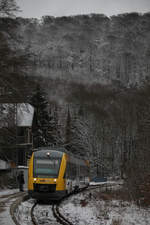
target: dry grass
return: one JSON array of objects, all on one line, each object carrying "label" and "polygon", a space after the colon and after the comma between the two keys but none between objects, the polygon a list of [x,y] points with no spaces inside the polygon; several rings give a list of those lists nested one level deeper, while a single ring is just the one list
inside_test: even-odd
[{"label": "dry grass", "polygon": [[94,198],[98,200],[99,199],[107,201],[116,200],[130,201],[129,202],[132,200],[130,195],[128,194],[130,193],[125,190],[121,189],[122,190],[117,190],[102,192],[95,192],[93,195]]},{"label": "dry grass", "polygon": [[83,207],[85,207],[88,203],[89,202],[84,199],[80,201],[80,205]]},{"label": "dry grass", "polygon": [[122,219],[113,219],[111,225],[121,225],[122,223]]}]

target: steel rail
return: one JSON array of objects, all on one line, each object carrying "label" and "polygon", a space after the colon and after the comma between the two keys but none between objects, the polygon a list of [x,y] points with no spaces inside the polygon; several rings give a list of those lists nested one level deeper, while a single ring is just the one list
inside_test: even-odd
[{"label": "steel rail", "polygon": [[31,210],[31,220],[34,225],[38,225],[37,221],[36,220],[33,212],[35,207],[36,207],[37,203],[38,202],[35,202],[32,207]]},{"label": "steel rail", "polygon": [[[98,184],[96,185],[91,185],[85,188],[85,187],[71,193],[70,193],[67,195],[56,204],[53,203],[52,206],[52,211],[54,216],[58,222],[59,223],[63,225],[73,225],[73,223],[71,222],[60,213],[59,208],[60,203],[64,203],[62,202],[71,196],[82,192],[87,191],[93,190],[99,188],[109,188],[114,186],[116,184]],[[38,222],[36,218],[35,217],[33,212],[35,208],[38,203],[37,201],[36,204],[35,202],[31,209],[31,218],[32,222],[34,225],[38,225]]]},{"label": "steel rail", "polygon": [[60,224],[65,225],[73,225],[70,221],[63,216],[59,211],[59,209],[58,205],[53,204],[52,207],[53,214],[54,216]]},{"label": "steel rail", "polygon": [[17,208],[21,202],[25,201],[30,198],[29,197],[26,193],[16,193],[14,194],[15,195],[11,194],[8,199],[10,198],[10,199],[18,197],[11,205],[10,208],[10,214],[13,221],[16,225],[20,225],[18,221],[15,216],[15,212]]}]

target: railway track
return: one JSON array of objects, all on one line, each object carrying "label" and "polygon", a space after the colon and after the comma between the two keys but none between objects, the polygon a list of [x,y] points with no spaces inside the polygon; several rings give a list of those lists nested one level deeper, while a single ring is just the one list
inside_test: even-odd
[{"label": "railway track", "polygon": [[22,201],[26,194],[25,192],[16,192],[16,193],[1,195],[0,198],[0,224],[5,224],[9,225],[16,224],[18,223],[15,223],[15,219],[14,214],[15,209],[17,206],[18,205],[17,202],[22,202]]},{"label": "railway track", "polygon": [[31,212],[31,218],[32,224],[37,225],[41,224],[48,225],[58,225],[63,224],[59,218],[60,216],[59,217],[54,214],[58,212],[55,211],[56,209],[57,204],[52,203],[46,204],[48,205],[38,204],[36,201],[32,207]]},{"label": "railway track", "polygon": [[[53,213],[53,216],[56,218],[57,224],[68,225],[73,225],[73,223],[69,221],[70,220],[60,213],[59,208],[60,203],[62,204],[64,200],[65,200],[71,196],[75,194],[77,194],[87,190],[91,190],[95,189],[100,186],[98,185],[94,187],[93,186],[91,187],[81,189],[77,192],[74,192],[70,194],[65,197],[59,202],[57,204],[53,203],[51,203],[51,209]],[[35,210],[37,205],[38,205],[37,201],[32,207],[31,212],[32,223],[35,225],[39,225],[38,220],[38,218],[35,218],[34,211]],[[54,224],[50,222],[52,221],[49,221],[49,224]],[[49,214],[47,213],[49,212],[45,213],[45,214]]]},{"label": "railway track", "polygon": [[[58,203],[50,202],[50,203],[46,205],[42,205],[37,202],[33,201],[33,198],[32,201],[30,204],[32,206],[27,208],[29,208],[27,217],[29,218],[30,217],[29,221],[33,224],[36,225],[42,224],[45,225],[60,225],[58,224],[67,225],[73,225],[73,223],[69,221],[70,220],[60,213],[59,209],[60,203],[63,204],[63,201],[68,200],[66,199],[75,194],[77,194],[85,191],[89,191],[89,192],[94,189],[101,188],[102,190],[106,188],[110,188],[114,186],[114,184],[101,184],[103,185],[98,185],[90,186],[87,188],[81,189],[77,192],[70,194],[63,199],[59,202]],[[17,221],[17,224],[14,220],[15,224],[19,225],[23,222],[25,225],[25,222],[24,221]],[[25,207],[23,206],[22,206],[23,208]],[[29,201],[31,201],[30,199]],[[28,222],[27,224],[29,224]]]},{"label": "railway track", "polygon": [[53,205],[52,208],[53,214],[55,217],[56,219],[57,217],[57,222],[58,220],[60,224],[67,225],[73,225],[73,223],[72,223],[60,213],[58,205]]},{"label": "railway track", "polygon": [[[59,204],[63,202],[65,200],[70,196],[74,194],[73,193],[71,194],[70,194],[63,199],[62,201],[55,203],[52,202],[50,203],[51,207],[46,211],[48,212],[45,212],[46,217],[48,217],[49,212],[47,211],[50,210],[51,210],[56,221],[55,220],[56,224],[69,225],[73,225],[73,223],[72,223],[60,213],[59,208]],[[31,216],[32,222],[34,225],[38,225],[41,223],[37,220],[39,219],[35,216],[34,211],[37,208],[35,207],[39,205],[38,204],[36,201],[32,207],[31,212]],[[49,222],[50,225],[52,224],[54,225],[53,222],[54,220],[51,218]]]},{"label": "railway track", "polygon": [[17,193],[8,194],[0,196],[0,202],[7,201],[9,199],[17,197],[20,197],[24,195],[24,193],[20,192],[15,192]]},{"label": "railway track", "polygon": [[31,219],[33,224],[36,225],[37,225],[37,221],[36,220],[33,212],[35,207],[36,207],[37,203],[38,202],[35,202],[32,207],[31,210]]}]

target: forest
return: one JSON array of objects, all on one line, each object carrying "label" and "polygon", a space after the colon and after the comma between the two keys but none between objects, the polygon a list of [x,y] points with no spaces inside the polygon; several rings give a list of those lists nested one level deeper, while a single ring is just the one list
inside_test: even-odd
[{"label": "forest", "polygon": [[0,103],[0,123],[5,122],[12,125],[0,128],[0,152],[9,159],[15,158],[15,145],[16,139],[15,132],[16,128],[15,121],[11,121],[11,110],[9,116],[5,117],[5,109],[2,103],[29,103],[35,107],[36,119],[33,128],[33,141],[34,147],[45,146],[63,146],[73,153],[89,158],[91,167],[91,176],[117,176],[125,179],[127,187],[135,199],[141,191],[141,185],[149,182],[150,158],[150,41],[150,13],[140,14],[133,12],[110,17],[100,14],[81,15],[64,17],[43,16],[40,20],[15,17],[13,12],[17,10],[14,5],[4,8],[0,6]]}]

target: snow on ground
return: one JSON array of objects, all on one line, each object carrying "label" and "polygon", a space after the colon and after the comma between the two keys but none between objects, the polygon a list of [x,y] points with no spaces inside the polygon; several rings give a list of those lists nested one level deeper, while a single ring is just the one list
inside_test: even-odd
[{"label": "snow on ground", "polygon": [[[35,217],[38,222],[38,224],[51,225],[59,225],[59,224],[55,218],[54,218],[52,210],[52,206],[48,204],[41,204],[43,203],[36,205],[36,207],[34,209],[34,213]],[[28,201],[22,202],[19,206],[16,211],[15,216],[17,220],[22,225],[31,225],[33,224],[31,220],[31,216],[30,214],[31,208],[33,205],[35,201],[34,199],[29,199]]]},{"label": "snow on ground", "polygon": [[114,181],[100,182],[90,182],[90,186],[94,186],[99,185],[103,186],[104,185],[109,185],[107,186],[112,185],[113,187],[113,184],[116,188],[117,184],[119,186],[123,185],[123,180],[117,180],[119,181]]},{"label": "snow on ground", "polygon": [[[109,192],[103,192],[102,194],[103,188],[100,188],[89,191],[91,192],[86,191],[71,197],[60,205],[60,212],[65,216],[75,225],[150,225],[150,208],[145,208],[139,207],[132,202],[129,202],[121,200],[117,200],[113,197],[109,197]],[[31,199],[27,202],[23,202],[19,207],[16,213],[16,216],[22,225],[31,225],[31,220],[29,214],[32,205],[34,200]],[[0,225],[14,225],[9,212],[9,208],[13,200],[11,199],[10,201],[3,205],[2,210],[0,210]],[[52,218],[51,212],[47,213],[47,207],[42,205],[37,208],[36,212],[40,217],[41,224],[45,214],[47,214],[49,222]],[[18,192],[18,189],[14,189],[12,190],[8,190],[0,191],[0,196],[4,196],[8,194],[12,194]],[[53,219],[53,225],[57,223]]]},{"label": "snow on ground", "polygon": [[22,225],[31,225],[34,223],[32,223],[30,214],[32,206],[33,206],[34,200],[32,199],[27,200],[29,201],[22,202],[19,206],[16,211],[15,216],[18,222]]},{"label": "snow on ground", "polygon": [[0,189],[0,197],[7,195],[13,194],[19,192],[19,190],[17,189]]},{"label": "snow on ground", "polygon": [[8,205],[3,205],[4,211],[1,211],[0,209],[0,225],[15,225],[11,217],[10,212],[10,205],[13,203],[10,201],[6,204]]},{"label": "snow on ground", "polygon": [[34,214],[37,219],[39,224],[50,225],[60,225],[60,224],[53,215],[52,209],[52,205],[49,205],[43,204],[42,203],[40,204],[39,205],[35,207]]},{"label": "snow on ground", "polygon": [[15,225],[11,217],[10,212],[10,207],[13,202],[14,200],[15,202],[15,199],[11,199],[7,200],[7,196],[11,194],[17,193],[18,191],[18,189],[7,189],[3,190],[0,190],[0,197],[3,197],[1,198],[0,199],[0,225]]},{"label": "snow on ground", "polygon": [[[96,190],[92,191],[91,192],[91,197],[88,192],[74,196],[68,199],[65,203],[61,205],[60,211],[68,218],[70,218],[70,221],[75,225],[97,225],[95,224],[102,225],[150,225],[150,208],[145,209],[137,206],[133,203],[126,202],[119,200],[115,200],[109,199],[103,200],[99,198],[95,198],[96,194]],[[97,197],[99,194],[97,190]]]}]

